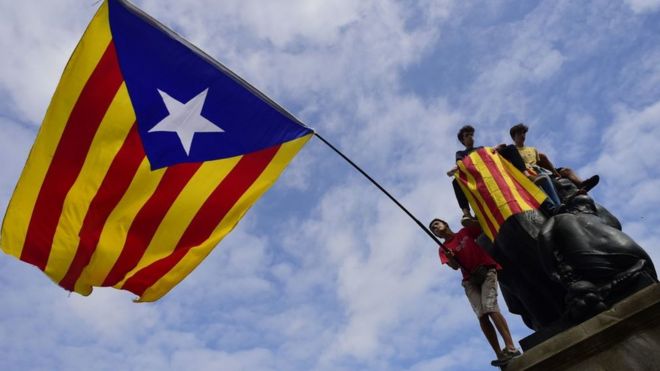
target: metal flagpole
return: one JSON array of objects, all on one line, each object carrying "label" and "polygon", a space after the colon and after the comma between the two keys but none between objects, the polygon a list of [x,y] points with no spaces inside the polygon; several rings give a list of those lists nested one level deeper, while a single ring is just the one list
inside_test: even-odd
[{"label": "metal flagpole", "polygon": [[[316,132],[314,132],[314,135],[327,145],[344,159],[369,180],[379,189],[386,195],[407,214],[410,218],[414,220],[416,224],[440,246],[444,250],[449,253],[453,253],[424,225],[385,189],[350,159],[341,152],[329,142]],[[454,259],[463,267],[458,261],[454,255]]]}]

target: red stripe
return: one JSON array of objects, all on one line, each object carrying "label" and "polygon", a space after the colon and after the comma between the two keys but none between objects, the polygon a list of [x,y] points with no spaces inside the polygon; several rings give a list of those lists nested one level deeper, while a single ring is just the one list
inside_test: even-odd
[{"label": "red stripe", "polygon": [[125,141],[113,160],[107,172],[99,189],[91,202],[80,231],[80,238],[76,254],[65,276],[59,283],[62,287],[70,291],[74,290],[77,281],[84,268],[89,262],[97,246],[101,233],[109,215],[121,199],[128,188],[145,156],[137,128],[134,124]]},{"label": "red stripe", "polygon": [[26,236],[25,242],[20,259],[36,266],[44,270],[48,260],[54,236],[63,207],[64,201],[66,196],[79,174],[94,136],[106,112],[123,81],[119,67],[113,42],[110,42],[94,71],[85,85],[69,117],[43,182],[32,213]]},{"label": "red stripe", "polygon": [[125,275],[136,266],[142,257],[163,219],[178,196],[199,168],[202,163],[182,163],[167,168],[164,175],[156,189],[134,218],[127,233],[127,237],[119,257],[103,283],[102,286],[112,286],[124,279]]},{"label": "red stripe", "polygon": [[[537,209],[541,206],[538,202],[530,192],[530,191],[523,187],[516,177],[512,173],[511,177],[516,189],[526,203],[531,207]],[[505,170],[510,174],[513,172],[517,172],[521,176],[526,178],[526,176],[511,164],[508,160],[504,158],[500,158]]]},{"label": "red stripe", "polygon": [[[516,188],[518,192],[526,203],[531,207],[537,209],[541,206],[533,196],[527,189],[523,187],[517,179],[513,178],[513,181]],[[518,171],[516,168],[515,170],[511,170],[514,171]]]},{"label": "red stripe", "polygon": [[500,170],[500,169],[495,162],[491,154],[488,154],[486,149],[481,149],[476,151],[490,172],[503,194],[512,213],[515,214],[522,212],[522,209],[513,195]]},{"label": "red stripe", "polygon": [[[479,210],[481,214],[491,232],[491,236],[496,236],[498,231],[495,226],[494,226],[485,212],[482,205],[479,201],[475,199],[476,206]],[[462,183],[467,185],[468,182],[467,177],[462,171],[459,171],[459,179]]]},{"label": "red stripe", "polygon": [[169,256],[155,262],[139,271],[125,282],[122,288],[130,291],[141,297],[145,290],[151,286],[174,267],[191,249],[201,244],[208,239],[217,226],[240,198],[250,187],[268,165],[279,149],[279,145],[243,156],[235,167],[210,195],[193,219],[182,236],[174,250]]},{"label": "red stripe", "polygon": [[479,171],[477,171],[476,167],[469,156],[467,156],[462,160],[465,166],[465,167],[470,174],[476,180],[477,189],[484,200],[484,201],[496,220],[499,225],[502,225],[504,221],[504,218],[501,212],[497,206],[490,192],[486,186],[483,178]]}]

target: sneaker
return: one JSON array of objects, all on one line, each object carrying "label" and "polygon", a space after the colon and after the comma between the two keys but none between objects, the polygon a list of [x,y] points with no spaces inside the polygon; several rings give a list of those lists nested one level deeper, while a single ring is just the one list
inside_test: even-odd
[{"label": "sneaker", "polygon": [[595,175],[585,180],[580,184],[579,188],[587,192],[596,186],[599,182],[599,175]]},{"label": "sneaker", "polygon": [[513,349],[509,349],[505,347],[501,352],[500,356],[495,360],[491,361],[491,365],[497,367],[499,367],[507,365],[512,359],[521,355],[522,354],[519,350],[515,348]]},{"label": "sneaker", "polygon": [[499,367],[507,365],[512,358],[513,357],[502,357],[504,358],[499,358],[495,360],[491,361],[491,365],[495,367]]},{"label": "sneaker", "polygon": [[522,354],[521,351],[515,348],[513,349],[506,348],[502,349],[502,354],[509,356],[512,358],[520,356]]}]

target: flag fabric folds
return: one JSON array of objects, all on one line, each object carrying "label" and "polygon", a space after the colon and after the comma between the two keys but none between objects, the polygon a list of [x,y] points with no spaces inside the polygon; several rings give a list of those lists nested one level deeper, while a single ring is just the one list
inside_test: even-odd
[{"label": "flag fabric folds", "polygon": [[475,150],[458,163],[458,171],[456,177],[459,185],[465,194],[476,215],[482,229],[492,242],[494,241],[503,223],[513,215],[526,211],[538,209],[547,197],[545,193],[509,162],[491,148],[485,147]]},{"label": "flag fabric folds", "polygon": [[66,66],[9,205],[3,223],[0,241],[5,252],[37,267],[65,289],[89,296],[93,286],[110,286],[131,291],[140,297],[137,301],[154,301],[163,296],[190,273],[233,228],[252,205],[275,181],[290,161],[309,139],[313,131],[223,66],[126,1],[106,0],[95,15]]}]

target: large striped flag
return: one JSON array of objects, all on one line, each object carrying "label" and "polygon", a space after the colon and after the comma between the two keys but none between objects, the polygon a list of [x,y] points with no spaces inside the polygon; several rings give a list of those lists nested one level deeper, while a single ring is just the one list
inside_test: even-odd
[{"label": "large striped flag", "polygon": [[0,242],[5,252],[37,267],[65,289],[89,296],[93,286],[110,286],[131,291],[139,296],[138,302],[158,300],[190,273],[233,228],[252,205],[272,184],[314,132],[230,71],[130,4],[121,0],[106,0],[93,18],[65,69],[5,215]]},{"label": "large striped flag", "polygon": [[502,225],[511,216],[530,210],[538,209],[547,197],[544,192],[497,152],[488,147],[483,147],[473,151],[462,160],[458,162],[458,171],[456,176],[459,185],[465,194],[476,215],[482,229],[492,242],[494,241]]}]

